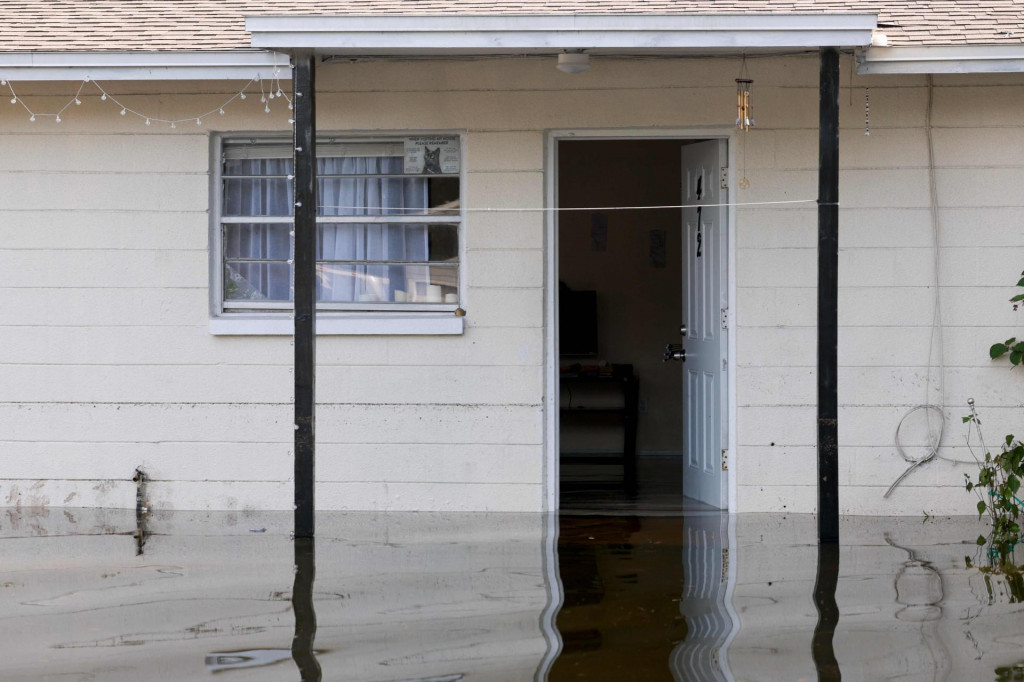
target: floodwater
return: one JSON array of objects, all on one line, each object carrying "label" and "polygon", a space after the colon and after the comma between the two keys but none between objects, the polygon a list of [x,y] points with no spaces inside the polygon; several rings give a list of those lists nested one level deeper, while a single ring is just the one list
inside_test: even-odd
[{"label": "floodwater", "polygon": [[0,511],[0,680],[73,682],[329,680],[388,682],[628,680],[1024,680],[1024,610],[1020,585],[966,566],[981,526],[975,518],[844,518],[838,551],[818,550],[813,516],[694,514],[684,516],[616,517],[497,514],[319,514],[316,543],[289,540],[289,513],[153,513],[137,523],[134,512],[88,510]]}]

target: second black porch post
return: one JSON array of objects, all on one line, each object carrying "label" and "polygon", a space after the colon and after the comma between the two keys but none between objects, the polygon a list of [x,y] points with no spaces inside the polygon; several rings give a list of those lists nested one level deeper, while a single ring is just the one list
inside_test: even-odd
[{"label": "second black porch post", "polygon": [[819,184],[818,211],[818,286],[817,343],[818,357],[817,370],[818,534],[820,543],[837,543],[839,538],[837,354],[838,337],[838,252],[839,118],[839,53],[836,47],[824,47],[820,53]]},{"label": "second black porch post", "polygon": [[315,439],[316,293],[316,218],[317,196],[315,96],[315,63],[313,54],[297,54],[293,57],[294,157],[294,379],[295,434],[294,447],[294,534],[297,539],[314,538],[315,493]]}]

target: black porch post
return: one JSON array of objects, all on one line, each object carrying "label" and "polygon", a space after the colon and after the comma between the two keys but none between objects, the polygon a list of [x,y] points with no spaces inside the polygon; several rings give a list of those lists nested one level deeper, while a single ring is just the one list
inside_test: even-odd
[{"label": "black porch post", "polygon": [[294,397],[295,417],[294,468],[294,534],[297,539],[314,538],[315,488],[315,410],[316,284],[316,231],[317,182],[316,175],[315,65],[313,55],[306,53],[293,56],[294,148]]},{"label": "black porch post", "polygon": [[839,142],[839,53],[836,47],[824,47],[820,52],[819,184],[818,211],[818,286],[817,342],[818,356],[817,372],[818,534],[820,543],[837,543],[839,538],[838,471],[837,333],[838,285],[838,228]]}]

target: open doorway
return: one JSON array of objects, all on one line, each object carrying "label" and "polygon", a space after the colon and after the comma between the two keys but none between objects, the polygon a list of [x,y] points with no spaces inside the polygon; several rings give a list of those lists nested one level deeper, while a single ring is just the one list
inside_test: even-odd
[{"label": "open doorway", "polygon": [[564,139],[557,142],[557,218],[558,352],[558,455],[561,509],[565,510],[670,512],[726,507],[724,482],[725,346],[726,193],[721,170],[725,165],[725,141],[686,139]]}]

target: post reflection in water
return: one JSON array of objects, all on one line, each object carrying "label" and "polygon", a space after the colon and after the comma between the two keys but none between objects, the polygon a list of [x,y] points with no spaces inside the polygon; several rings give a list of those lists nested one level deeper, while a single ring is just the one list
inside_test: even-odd
[{"label": "post reflection in water", "polygon": [[836,658],[833,641],[840,614],[836,599],[840,559],[838,543],[819,543],[817,550],[817,569],[813,597],[818,616],[812,640],[812,656],[820,682],[839,682],[842,678],[838,662]]},{"label": "post reflection in water", "polygon": [[295,630],[291,649],[292,657],[300,673],[301,682],[321,682],[322,674],[320,664],[316,657],[313,647],[317,626],[313,598],[313,587],[315,575],[315,540],[311,538],[294,538],[294,549],[295,572],[291,602],[295,618]]}]

